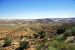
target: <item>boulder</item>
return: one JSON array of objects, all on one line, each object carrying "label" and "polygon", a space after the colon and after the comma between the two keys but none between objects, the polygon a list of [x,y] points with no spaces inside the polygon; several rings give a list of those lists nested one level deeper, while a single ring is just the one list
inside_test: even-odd
[{"label": "boulder", "polygon": [[75,36],[69,36],[71,37],[67,37],[65,41],[66,42],[74,42],[75,38]]}]

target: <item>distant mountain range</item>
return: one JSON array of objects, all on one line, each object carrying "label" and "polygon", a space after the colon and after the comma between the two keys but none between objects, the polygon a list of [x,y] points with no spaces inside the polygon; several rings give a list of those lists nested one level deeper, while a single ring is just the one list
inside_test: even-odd
[{"label": "distant mountain range", "polygon": [[0,19],[0,24],[2,24],[6,23],[4,24],[8,23],[6,24],[11,23],[24,23],[22,24],[29,23],[47,23],[45,24],[52,23],[75,23],[75,18],[44,18],[42,19]]}]

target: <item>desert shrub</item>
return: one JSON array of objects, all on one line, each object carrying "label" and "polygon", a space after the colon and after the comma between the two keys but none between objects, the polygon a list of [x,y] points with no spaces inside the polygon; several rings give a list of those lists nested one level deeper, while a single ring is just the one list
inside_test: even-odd
[{"label": "desert shrub", "polygon": [[48,50],[57,50],[57,49],[51,46],[48,46]]},{"label": "desert shrub", "polygon": [[55,39],[51,42],[51,46],[52,46],[56,48],[57,48],[59,45],[60,47],[63,42],[61,39],[57,38]]},{"label": "desert shrub", "polygon": [[75,27],[72,27],[72,32],[75,33]]},{"label": "desert shrub", "polygon": [[20,43],[20,47],[16,50],[23,50],[29,48],[29,42],[27,41],[23,41]]},{"label": "desert shrub", "polygon": [[25,41],[23,41],[20,43],[20,47],[24,48],[28,48],[29,47],[29,43]]},{"label": "desert shrub", "polygon": [[64,32],[67,34],[69,34],[73,32],[71,31],[73,30],[69,29]]},{"label": "desert shrub", "polygon": [[[49,50],[53,50],[51,49],[56,50],[62,50],[62,48],[64,48],[64,44],[63,41],[57,40],[52,40],[54,41],[50,42],[50,45],[48,47]],[[64,49],[64,50],[65,50],[66,49]]]},{"label": "desert shrub", "polygon": [[62,26],[62,28],[69,29],[71,29],[72,28],[74,24],[70,23],[63,23]]},{"label": "desert shrub", "polygon": [[63,28],[58,28],[56,32],[58,34],[64,33],[65,31],[65,29]]},{"label": "desert shrub", "polygon": [[75,50],[75,44],[67,43],[63,40],[60,38],[59,39],[56,35],[56,37],[54,37],[52,41],[50,41],[48,48],[50,50]]},{"label": "desert shrub", "polygon": [[2,32],[0,32],[0,34],[5,34]]},{"label": "desert shrub", "polygon": [[69,44],[67,50],[75,50],[75,44]]},{"label": "desert shrub", "polygon": [[62,34],[55,36],[55,40],[62,41],[66,39],[65,34]]},{"label": "desert shrub", "polygon": [[11,39],[7,37],[7,38],[4,39],[4,43],[3,47],[6,47],[11,45],[12,40]]},{"label": "desert shrub", "polygon": [[[47,50],[75,50],[75,44],[67,43],[63,40],[65,34],[62,34],[54,36],[50,42],[48,42],[48,45]],[[45,43],[40,43],[40,46],[39,44],[37,50],[42,50],[40,49],[44,48],[45,44],[44,46]],[[70,30],[67,30],[67,34],[68,32],[71,33]]]},{"label": "desert shrub", "polygon": [[[47,50],[75,50],[75,44],[67,43],[66,44],[63,40],[62,42],[57,40],[53,40],[55,41],[50,42],[48,48],[47,46]],[[41,50],[44,46],[44,44],[40,44],[40,46],[39,44],[37,50]],[[44,49],[43,48],[43,50],[44,50]]]},{"label": "desert shrub", "polygon": [[38,38],[40,36],[37,34],[33,34],[34,38]]},{"label": "desert shrub", "polygon": [[41,43],[41,44],[37,46],[37,50],[43,50],[41,49],[45,50],[47,47],[47,50],[60,50],[60,48],[62,44],[63,43],[57,40],[53,40],[53,41],[49,43],[49,45],[45,48],[44,49],[45,43]]},{"label": "desert shrub", "polygon": [[44,44],[42,43],[40,44],[38,44],[36,48],[37,50],[41,50],[42,48],[43,46],[44,48]]},{"label": "desert shrub", "polygon": [[38,38],[38,36],[40,40],[41,39],[45,37],[45,32],[41,31],[35,34],[33,34],[34,38]]},{"label": "desert shrub", "polygon": [[75,27],[72,27],[72,28],[65,31],[65,37],[70,36],[74,36],[75,34]]},{"label": "desert shrub", "polygon": [[36,49],[39,50],[47,50],[48,48],[48,42],[47,38],[43,38],[41,42],[38,43]]},{"label": "desert shrub", "polygon": [[38,33],[38,34],[40,38],[41,39],[45,37],[45,32],[43,31],[39,32]]},{"label": "desert shrub", "polygon": [[65,31],[64,36],[64,37],[68,37],[73,35],[72,31],[73,30],[69,29]]}]

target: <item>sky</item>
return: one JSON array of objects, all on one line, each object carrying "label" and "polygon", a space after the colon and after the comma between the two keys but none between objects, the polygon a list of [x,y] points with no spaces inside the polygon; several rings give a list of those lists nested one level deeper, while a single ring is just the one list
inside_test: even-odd
[{"label": "sky", "polygon": [[70,18],[75,17],[75,0],[0,0],[0,19],[32,19],[45,18]]}]

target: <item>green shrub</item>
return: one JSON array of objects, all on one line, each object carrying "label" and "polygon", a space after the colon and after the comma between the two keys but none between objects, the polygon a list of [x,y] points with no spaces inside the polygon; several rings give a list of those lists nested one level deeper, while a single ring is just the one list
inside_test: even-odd
[{"label": "green shrub", "polygon": [[20,47],[15,50],[23,50],[29,48],[29,42],[27,41],[23,41],[20,43]]},{"label": "green shrub", "polygon": [[69,43],[68,48],[67,50],[75,50],[75,44],[70,44]]},{"label": "green shrub", "polygon": [[29,47],[29,43],[25,41],[23,41],[20,43],[20,47],[24,48],[28,48]]},{"label": "green shrub", "polygon": [[5,38],[3,47],[6,47],[11,45],[12,40],[11,39],[7,37],[8,38]]},{"label": "green shrub", "polygon": [[61,28],[57,29],[56,33],[59,34],[66,32],[65,31],[65,29],[64,28]]},{"label": "green shrub", "polygon": [[61,35],[57,35],[55,38],[55,40],[62,41],[66,39],[65,35],[64,37],[65,34],[59,34]]},{"label": "green shrub", "polygon": [[45,37],[45,32],[41,31],[36,34],[33,34],[34,38],[38,38],[38,36],[40,40],[41,39]]},{"label": "green shrub", "polygon": [[49,45],[48,50],[57,50],[57,49],[51,46],[50,47]]},{"label": "green shrub", "polygon": [[75,33],[75,27],[72,27],[72,32]]},{"label": "green shrub", "polygon": [[65,31],[65,35],[66,37],[69,36],[74,36],[75,34],[75,27],[72,27],[72,28]]},{"label": "green shrub", "polygon": [[38,38],[40,36],[37,34],[33,34],[34,38]]},{"label": "green shrub", "polygon": [[36,48],[37,50],[41,50],[44,46],[44,44],[42,43],[40,44],[38,44]]},{"label": "green shrub", "polygon": [[39,32],[38,33],[38,34],[40,38],[41,39],[45,37],[45,32],[43,31]]},{"label": "green shrub", "polygon": [[71,29],[67,30],[66,30],[64,34],[65,34],[64,37],[68,37],[73,35],[71,34],[73,34]]},{"label": "green shrub", "polygon": [[62,40],[59,38],[54,38],[49,44],[48,48],[50,49],[48,50],[75,50],[75,44],[67,43],[64,42],[64,40]]}]

